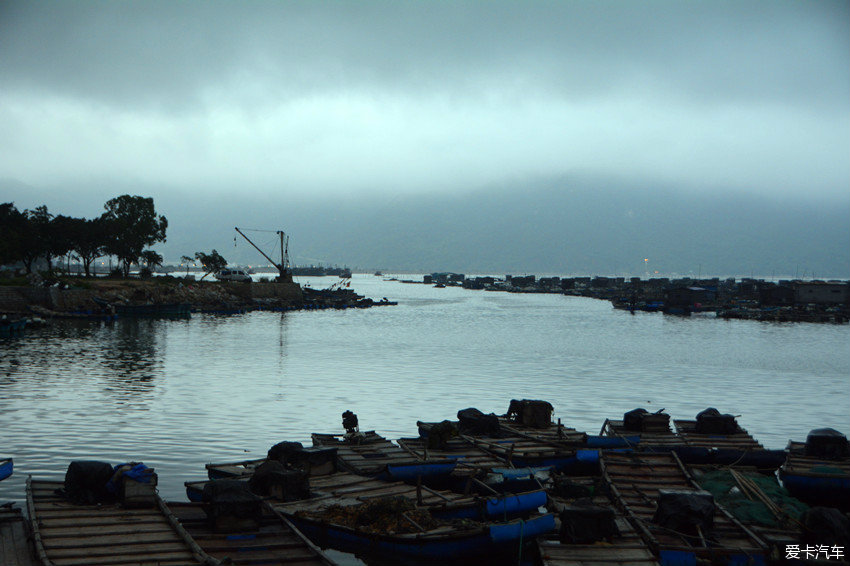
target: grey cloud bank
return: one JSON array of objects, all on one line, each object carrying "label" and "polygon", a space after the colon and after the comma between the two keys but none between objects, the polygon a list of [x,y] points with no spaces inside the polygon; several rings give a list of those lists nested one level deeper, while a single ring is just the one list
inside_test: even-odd
[{"label": "grey cloud bank", "polygon": [[711,186],[762,192],[805,193],[829,198],[844,195],[850,183],[850,47],[847,2],[649,2],[532,2],[528,3],[332,2],[173,3],[169,2],[3,2],[0,15],[0,176],[47,187],[90,178],[116,178],[206,192],[346,193],[458,191],[531,176],[589,172],[658,180],[685,188]]}]

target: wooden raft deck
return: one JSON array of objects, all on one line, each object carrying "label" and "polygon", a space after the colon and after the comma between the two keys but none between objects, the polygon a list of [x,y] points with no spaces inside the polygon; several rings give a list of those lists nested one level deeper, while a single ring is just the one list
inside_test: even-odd
[{"label": "wooden raft deck", "polygon": [[330,475],[313,477],[309,479],[312,498],[304,500],[286,503],[270,500],[274,507],[289,512],[296,510],[316,510],[335,504],[342,505],[353,505],[383,497],[404,497],[413,501],[421,501],[418,505],[432,508],[436,508],[467,503],[472,504],[476,498],[446,490],[437,490],[423,486],[418,490],[416,486],[400,482],[388,482],[346,472],[338,472]]},{"label": "wooden raft deck", "polygon": [[532,427],[503,417],[499,417],[500,428],[505,431],[515,436],[527,438],[555,446],[582,447],[586,445],[587,441],[587,433],[565,426],[560,423],[550,423],[548,427],[542,428]]},{"label": "wooden raft deck", "polygon": [[674,420],[674,425],[678,434],[686,445],[690,446],[723,449],[728,449],[744,451],[761,451],[765,450],[764,446],[753,438],[747,431],[738,425],[735,434],[705,434],[696,432],[697,424],[696,420]]},{"label": "wooden raft deck", "polygon": [[718,505],[714,515],[714,526],[710,533],[704,533],[704,537],[689,537],[657,525],[652,520],[655,514],[660,490],[689,491],[700,491],[699,487],[693,480],[673,453],[643,453],[604,453],[601,460],[604,479],[610,489],[614,500],[636,527],[655,554],[665,551],[677,551],[692,552],[699,558],[718,559],[723,556],[739,555],[750,556],[764,556],[766,545]]},{"label": "wooden raft deck", "polygon": [[461,438],[454,438],[446,442],[442,448],[437,449],[427,448],[427,440],[420,437],[401,438],[397,442],[400,447],[419,460],[426,461],[432,459],[457,461],[457,465],[451,475],[462,478],[477,477],[495,468],[506,467],[508,463],[503,459],[499,458],[484,450],[473,445]]},{"label": "wooden raft deck", "polygon": [[194,503],[178,503],[170,502],[168,506],[183,526],[203,550],[212,557],[219,560],[229,559],[234,566],[245,566],[261,564],[265,566],[331,566],[335,564],[293,527],[289,521],[266,508],[259,530],[238,532],[217,532],[211,528],[202,504]]},{"label": "wooden raft deck", "polygon": [[[557,530],[538,539],[538,548],[542,566],[597,566],[603,564],[618,566],[658,566],[656,559],[647,545],[622,513],[616,509],[608,497],[598,493],[591,499],[594,505],[612,508],[616,516],[616,524],[620,534],[608,542],[597,544],[569,544],[560,542],[559,536],[560,522]],[[566,500],[551,494],[547,508],[558,516],[565,505],[570,503]]]},{"label": "wooden raft deck", "polygon": [[36,566],[36,562],[33,556],[30,541],[24,519],[19,508],[7,504],[0,507],[0,563],[4,566]]},{"label": "wooden raft deck", "polygon": [[639,432],[625,428],[622,420],[605,419],[602,429],[601,434],[605,436],[617,437],[624,439],[638,435],[640,439],[637,449],[651,448],[671,448],[685,445],[684,439],[668,427],[667,429],[658,429]]},{"label": "wooden raft deck", "polygon": [[56,494],[56,490],[63,487],[63,482],[35,480],[27,480],[27,503],[38,557],[44,566],[83,566],[130,565],[185,566],[201,564],[216,565],[220,563],[205,555],[185,532],[162,501],[157,495],[158,507],[142,509],[125,509],[115,505],[75,505],[67,501],[65,497]]},{"label": "wooden raft deck", "polygon": [[[361,475],[373,476],[381,474],[390,466],[404,466],[422,464],[420,460],[396,444],[373,431],[364,432],[358,443],[352,443],[345,440],[344,435],[332,434],[312,433],[313,446],[337,447],[337,462],[342,469]],[[430,459],[429,463],[438,463],[438,460]]]}]

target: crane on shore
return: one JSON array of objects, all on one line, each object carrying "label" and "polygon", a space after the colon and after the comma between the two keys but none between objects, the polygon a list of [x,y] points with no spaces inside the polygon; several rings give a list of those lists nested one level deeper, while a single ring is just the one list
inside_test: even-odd
[{"label": "crane on shore", "polygon": [[279,272],[278,280],[281,282],[292,282],[292,273],[290,267],[288,248],[289,237],[282,231],[276,231],[280,238],[281,254],[281,258],[279,264],[274,260],[261,249],[237,227],[235,227],[236,232],[240,235],[260,253],[265,258],[275,266]]}]

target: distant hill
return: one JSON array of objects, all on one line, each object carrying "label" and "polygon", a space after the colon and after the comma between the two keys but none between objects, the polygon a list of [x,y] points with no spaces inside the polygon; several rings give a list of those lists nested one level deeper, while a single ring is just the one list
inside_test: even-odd
[{"label": "distant hill", "polygon": [[[255,250],[234,233],[233,227],[284,230],[291,236],[290,249],[296,265],[325,264],[400,272],[456,271],[466,273],[533,273],[642,275],[649,272],[734,276],[806,276],[850,278],[850,199],[836,202],[757,196],[712,190],[682,191],[624,182],[593,179],[544,179],[458,194],[352,197],[336,200],[231,194],[197,198],[174,191],[141,190],[135,193],[154,197],[158,211],[169,219],[168,240],[156,248],[168,261],[214,247],[232,263],[266,263]],[[101,189],[88,214],[62,208],[62,199],[36,201],[34,205],[46,203],[53,212],[91,216],[100,215],[105,198],[133,190],[126,188],[110,193]],[[270,251],[277,241],[274,233],[247,233],[261,247]],[[8,185],[1,184],[0,201],[14,200]],[[62,197],[78,209],[80,198]],[[39,198],[29,189],[25,198]]]}]

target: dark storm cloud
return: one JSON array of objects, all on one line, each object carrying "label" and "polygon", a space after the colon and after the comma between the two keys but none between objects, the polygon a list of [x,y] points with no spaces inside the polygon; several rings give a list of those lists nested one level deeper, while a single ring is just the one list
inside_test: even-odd
[{"label": "dark storm cloud", "polygon": [[702,183],[767,190],[839,193],[848,185],[850,62],[848,2],[7,2],[0,3],[0,126],[7,134],[0,142],[0,175],[32,182],[57,181],[80,173],[129,177],[187,187],[244,182],[264,187],[297,186],[329,190],[374,188],[392,190],[477,186],[497,180],[578,170],[663,178],[688,186]]}]

